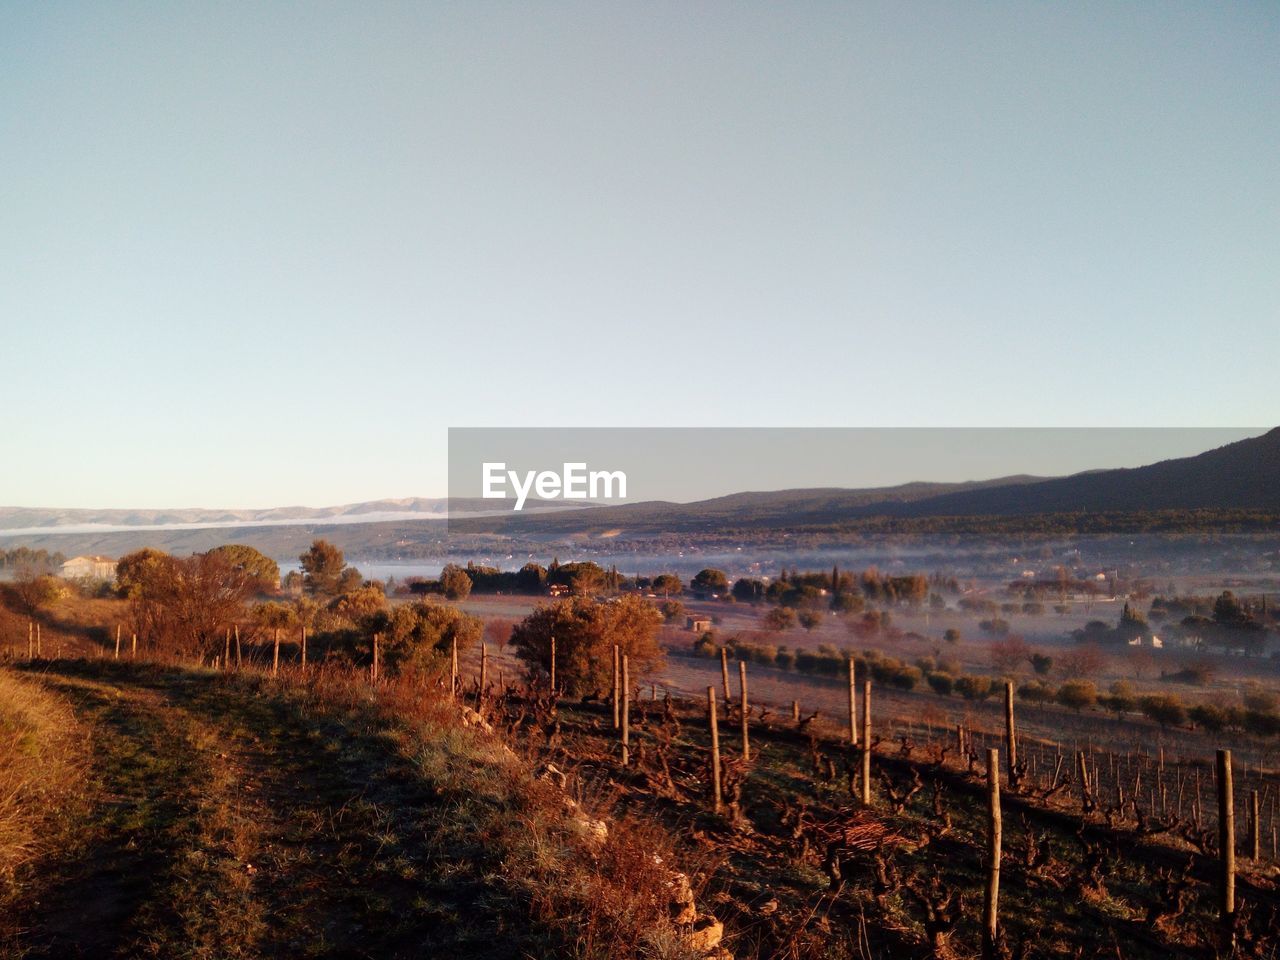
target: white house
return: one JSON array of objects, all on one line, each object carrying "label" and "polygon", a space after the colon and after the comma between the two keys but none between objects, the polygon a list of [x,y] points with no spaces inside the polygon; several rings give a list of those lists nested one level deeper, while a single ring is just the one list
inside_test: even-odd
[{"label": "white house", "polygon": [[62,563],[58,575],[66,579],[78,579],[83,578],[109,580],[113,580],[116,572],[116,561],[105,557],[93,555],[94,556],[79,556],[69,559]]}]

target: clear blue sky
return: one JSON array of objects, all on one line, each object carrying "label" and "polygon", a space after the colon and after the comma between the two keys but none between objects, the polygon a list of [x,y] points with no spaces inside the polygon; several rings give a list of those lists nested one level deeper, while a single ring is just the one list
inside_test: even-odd
[{"label": "clear blue sky", "polygon": [[1280,326],[1280,3],[1251,3],[217,4],[0,2],[0,362],[4,383],[0,504],[56,506],[260,506],[444,494],[447,425],[1268,425],[1280,421],[1276,369]]}]

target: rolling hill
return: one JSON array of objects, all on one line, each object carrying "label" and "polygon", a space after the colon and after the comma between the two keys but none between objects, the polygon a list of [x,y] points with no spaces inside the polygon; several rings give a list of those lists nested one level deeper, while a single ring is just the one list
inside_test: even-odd
[{"label": "rolling hill", "polygon": [[[669,535],[696,537],[732,530],[765,539],[798,528],[854,529],[893,521],[908,525],[940,518],[997,518],[1005,531],[1029,517],[1146,514],[1176,511],[1222,511],[1280,515],[1280,427],[1197,455],[1132,468],[1096,470],[1055,478],[1018,475],[965,483],[915,482],[892,487],[864,489],[816,488],[742,492],[690,503],[655,501],[603,507],[548,501],[539,505],[559,509],[497,514],[459,514],[491,509],[492,502],[431,499],[385,500],[327,508],[290,507],[259,510],[45,510],[0,507],[0,546],[29,546],[64,552],[118,555],[146,544],[182,554],[229,542],[249,543],[277,558],[295,557],[315,536],[328,538],[356,557],[445,555],[451,549],[504,539],[530,543],[570,538],[645,539]],[[446,506],[452,507],[453,519],[446,523]]]}]

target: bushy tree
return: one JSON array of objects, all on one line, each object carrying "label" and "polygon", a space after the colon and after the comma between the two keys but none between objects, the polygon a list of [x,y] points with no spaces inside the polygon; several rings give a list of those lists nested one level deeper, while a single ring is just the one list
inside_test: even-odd
[{"label": "bushy tree", "polygon": [[202,657],[220,647],[224,630],[242,615],[245,601],[257,591],[260,580],[246,569],[231,564],[224,556],[212,551],[180,559],[155,551],[140,551],[121,559],[117,569],[125,574],[122,586],[129,598],[131,626],[141,640],[157,649]]},{"label": "bushy tree", "polygon": [[281,579],[278,563],[251,546],[240,544],[230,544],[213,548],[209,553],[224,560],[229,566],[242,570],[254,580],[256,588],[261,592],[275,590],[280,584]]},{"label": "bushy tree", "polygon": [[955,689],[967,700],[984,700],[990,697],[993,691],[991,679],[985,676],[965,675],[958,678],[955,683]]},{"label": "bushy tree", "polygon": [[1119,680],[1111,684],[1106,704],[1107,709],[1118,715],[1134,710],[1138,704],[1136,691],[1132,683],[1126,680]]},{"label": "bushy tree", "polygon": [[1056,696],[1058,703],[1077,712],[1094,705],[1097,700],[1097,690],[1091,681],[1077,679],[1067,681],[1059,687]]},{"label": "bushy tree", "polygon": [[821,615],[813,611],[801,611],[798,616],[799,624],[807,631],[811,631],[821,625],[823,619]]},{"label": "bushy tree", "polygon": [[251,611],[251,618],[256,625],[266,630],[286,630],[294,627],[299,623],[297,610],[291,605],[274,601],[256,604]]},{"label": "bushy tree", "polygon": [[1222,709],[1212,704],[1197,704],[1188,710],[1188,719],[1205,732],[1216,733],[1224,729],[1226,725],[1226,718]]},{"label": "bushy tree", "polygon": [[330,610],[339,617],[344,619],[363,632],[371,633],[383,630],[388,622],[390,608],[384,593],[375,586],[365,586],[344,594],[331,602]]},{"label": "bushy tree", "polygon": [[637,678],[647,675],[663,663],[663,655],[656,638],[662,618],[653,607],[637,596],[626,596],[607,603],[599,603],[587,598],[578,597],[540,606],[513,629],[511,641],[517,655],[528,667],[531,674],[546,674],[549,661],[551,637],[555,636],[557,682],[566,693],[577,694],[603,691],[610,687],[612,676],[612,648],[615,644],[628,656],[631,676]]},{"label": "bushy tree", "polygon": [[1140,703],[1143,714],[1163,727],[1174,726],[1179,726],[1185,723],[1187,719],[1186,710],[1180,698],[1172,694],[1157,694],[1142,697]]},{"label": "bushy tree", "polygon": [[996,616],[995,618],[985,619],[979,622],[979,628],[984,632],[997,636],[1003,636],[1007,635],[1010,629],[1010,625],[1007,620]]},{"label": "bushy tree", "polygon": [[955,679],[950,673],[936,671],[927,674],[927,682],[930,688],[936,693],[942,695],[951,695],[955,686]]},{"label": "bushy tree", "polygon": [[443,568],[439,579],[441,590],[445,597],[452,600],[465,600],[470,594],[473,586],[472,579],[465,570],[455,564],[448,564]]},{"label": "bushy tree", "polygon": [[683,582],[677,574],[671,573],[663,573],[654,578],[652,585],[653,593],[665,596],[677,596],[683,591]]},{"label": "bushy tree", "polygon": [[1016,675],[1023,663],[1031,657],[1031,648],[1021,636],[1011,636],[999,641],[992,643],[989,648],[989,653],[993,667],[1002,675],[1007,676]]},{"label": "bushy tree", "polygon": [[429,669],[441,662],[440,657],[450,653],[455,640],[461,653],[479,644],[483,631],[482,620],[449,605],[419,601],[411,604],[399,605],[392,610],[383,630],[380,653],[389,673],[398,673],[410,668],[417,670]]},{"label": "bushy tree", "polygon": [[33,617],[41,609],[54,603],[62,594],[65,586],[56,577],[45,574],[36,575],[29,570],[23,570],[14,581],[11,591],[21,612]]},{"label": "bushy tree", "polygon": [[669,600],[662,602],[659,606],[659,610],[665,623],[674,623],[679,621],[685,614],[685,605],[679,601],[673,600]]},{"label": "bushy tree", "polygon": [[796,615],[792,609],[785,607],[777,607],[768,611],[763,620],[763,624],[766,630],[773,632],[780,632],[793,628],[796,623]]},{"label": "bushy tree", "polygon": [[[346,567],[343,551],[324,539],[316,539],[306,552],[300,555],[299,560],[304,572],[304,584],[307,590],[314,594],[329,596],[348,591],[351,587],[351,575],[346,571],[355,569]],[[347,583],[342,582],[344,575],[347,575]]]},{"label": "bushy tree", "polygon": [[153,548],[143,548],[123,556],[116,564],[116,582],[118,595],[129,598],[138,596],[146,584],[156,576],[162,565],[172,559],[167,553]]},{"label": "bushy tree", "polygon": [[1021,685],[1018,689],[1017,694],[1020,699],[1030,703],[1042,704],[1052,702],[1056,697],[1056,692],[1053,687],[1039,680]]},{"label": "bushy tree", "polygon": [[864,611],[866,604],[863,594],[852,591],[842,591],[833,595],[831,601],[831,608],[839,614],[856,614]]},{"label": "bushy tree", "polygon": [[346,566],[339,575],[336,588],[339,594],[349,593],[358,590],[365,584],[362,576],[356,568],[351,566]]},{"label": "bushy tree", "polygon": [[724,572],[713,568],[705,568],[695,575],[690,584],[691,591],[700,596],[707,596],[713,594],[722,594],[729,589],[728,579]]}]

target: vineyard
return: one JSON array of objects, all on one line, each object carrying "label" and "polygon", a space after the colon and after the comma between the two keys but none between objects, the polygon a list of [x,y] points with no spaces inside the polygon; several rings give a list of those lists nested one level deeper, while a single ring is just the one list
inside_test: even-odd
[{"label": "vineyard", "polygon": [[[437,657],[429,671],[386,671],[376,634],[367,666],[306,660],[305,642],[281,644],[278,630],[241,644],[237,627],[209,660],[195,664],[138,647],[129,635],[100,629],[64,659],[60,640],[10,645],[9,668],[73,699],[93,696],[90,717],[113,708],[106,681],[125,686],[161,732],[150,703],[162,694],[191,719],[183,734],[209,751],[223,735],[202,730],[231,709],[251,714],[243,690],[305,691],[316,717],[349,711],[367,700],[398,716],[427,711],[438,723],[468,726],[519,760],[534,782],[568,798],[571,823],[633,841],[624,853],[583,848],[592,881],[600,885],[605,865],[649,880],[624,879],[611,913],[672,935],[624,938],[630,946],[558,947],[553,955],[774,958],[1275,957],[1280,927],[1276,774],[1259,760],[1242,763],[1225,750],[1202,756],[1159,742],[1137,743],[1142,727],[1127,727],[1122,738],[1088,737],[1091,727],[1020,704],[1010,683],[998,700],[954,723],[864,676],[855,663],[838,682],[790,688],[744,662],[698,660],[703,688],[693,695],[637,677],[616,647],[607,693],[566,696],[557,682],[554,636],[546,669],[516,673],[508,655],[493,656],[489,648]],[[309,778],[322,777],[323,753],[298,758],[298,745],[315,741],[296,720],[247,735],[258,777],[272,782],[270,819],[288,821],[295,806],[321,830],[325,802],[345,809],[355,784],[326,786],[328,800],[304,800],[294,792]],[[405,955],[423,899],[396,881],[388,956]],[[417,792],[414,811],[396,813],[393,789],[388,810],[371,810],[368,831],[390,818],[412,833],[435,814],[420,805],[436,794]],[[670,862],[689,888],[668,905],[652,864]],[[289,843],[330,845],[294,822]],[[470,867],[441,865],[481,887],[493,882]],[[273,942],[260,915],[249,918],[264,943]],[[777,697],[789,689],[811,693],[810,703]],[[359,829],[342,841],[363,849],[369,838]],[[167,929],[151,934],[172,945],[182,937]],[[288,785],[278,775],[293,768],[302,780]],[[387,887],[382,873],[357,882]],[[84,941],[117,943],[99,931]],[[541,911],[560,899],[534,897]],[[364,907],[345,903],[353,923]],[[148,680],[157,668],[179,673]],[[151,851],[157,864],[174,852]],[[1060,718],[1060,737],[1045,735]],[[187,770],[187,758],[164,761]]]},{"label": "vineyard", "polygon": [[872,683],[853,677],[845,718],[804,713],[797,702],[783,705],[744,700],[748,665],[739,663],[697,701],[632,684],[623,703],[567,701],[543,691],[473,681],[463,695],[535,759],[588,791],[605,791],[623,808],[656,820],[685,842],[688,858],[699,863],[704,897],[724,921],[737,957],[1044,957],[1275,956],[1280,919],[1280,894],[1276,887],[1276,787],[1270,772],[1235,770],[1226,751],[1199,763],[1144,750],[1075,749],[1018,735],[1012,684],[1005,688],[1005,722],[1000,729],[941,728],[899,718],[878,720]]}]

